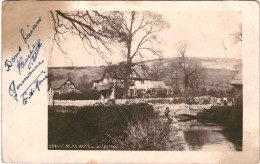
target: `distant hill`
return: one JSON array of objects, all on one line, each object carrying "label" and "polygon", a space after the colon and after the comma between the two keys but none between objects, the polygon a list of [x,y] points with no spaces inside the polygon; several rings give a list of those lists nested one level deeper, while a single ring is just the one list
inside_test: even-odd
[{"label": "distant hill", "polygon": [[[234,75],[234,69],[236,65],[242,64],[242,59],[234,59],[212,58],[188,58],[189,60],[194,61],[198,61],[206,68],[207,72],[206,86],[209,88],[213,88],[217,86],[224,87],[230,87],[229,83],[232,79]],[[49,67],[48,70],[49,77],[49,81],[58,80],[70,77],[73,82],[82,90],[92,87],[91,83],[93,79],[94,79],[98,76],[104,72],[105,66],[88,66],[84,67]],[[174,58],[164,58],[160,59],[160,63],[161,62],[164,69],[167,69],[168,63],[178,60],[175,56]],[[159,59],[150,60],[141,62],[143,64],[147,65],[151,67],[154,63],[159,61]],[[171,81],[168,76],[164,75],[161,79],[165,82],[166,85],[171,85]]]},{"label": "distant hill", "polygon": [[[217,69],[221,69],[234,70],[234,67],[239,64],[242,64],[242,60],[241,59],[225,58],[209,58],[189,57],[188,59],[192,61],[196,61],[201,62],[204,67],[208,68]],[[159,60],[165,65],[167,63],[174,62],[172,61],[178,60],[178,57],[174,57],[172,58],[167,58],[157,59],[144,61],[141,63],[144,63],[150,66],[155,62]]]}]

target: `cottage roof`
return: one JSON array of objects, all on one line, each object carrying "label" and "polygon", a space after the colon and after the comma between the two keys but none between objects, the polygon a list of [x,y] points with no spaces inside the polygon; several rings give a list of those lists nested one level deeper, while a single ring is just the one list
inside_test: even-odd
[{"label": "cottage roof", "polygon": [[242,67],[235,75],[233,79],[230,83],[232,85],[243,85],[242,80]]},{"label": "cottage roof", "polygon": [[150,81],[150,88],[153,89],[170,89],[170,87],[166,86],[164,82],[162,81]]},{"label": "cottage roof", "polygon": [[104,68],[102,69],[100,69],[102,70],[98,72],[95,76],[93,80],[93,81],[97,81],[102,80],[105,70]]},{"label": "cottage roof", "polygon": [[111,84],[97,85],[96,88],[98,91],[106,90],[110,90],[113,86],[113,83],[109,83]]},{"label": "cottage roof", "polygon": [[[103,73],[96,76],[93,81],[99,81],[103,79],[106,72],[107,73],[109,74],[111,78],[118,79],[124,79],[125,77],[126,70],[122,67],[119,66],[117,67],[111,71],[109,72],[105,70],[104,69]],[[132,71],[134,71],[140,79],[149,79],[148,75],[146,75],[144,70],[140,67],[138,66],[136,66],[132,68]]]},{"label": "cottage roof", "polygon": [[68,81],[69,81],[76,87],[71,81],[71,80],[67,78],[68,79],[65,79],[54,81],[51,82],[51,87],[54,89],[59,89]]},{"label": "cottage roof", "polygon": [[144,70],[144,69],[138,66],[136,66],[132,69],[140,76],[141,79],[150,79],[148,75]]}]

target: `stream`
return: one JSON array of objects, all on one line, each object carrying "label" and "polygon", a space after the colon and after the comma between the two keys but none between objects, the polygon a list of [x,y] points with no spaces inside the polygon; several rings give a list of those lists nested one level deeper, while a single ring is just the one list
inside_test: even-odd
[{"label": "stream", "polygon": [[196,119],[191,119],[193,120],[183,121],[179,121],[179,124],[183,131],[185,139],[189,148],[189,150],[194,151],[242,151],[242,133],[236,132],[231,132],[227,130],[222,126],[215,123],[209,122],[201,122]]}]

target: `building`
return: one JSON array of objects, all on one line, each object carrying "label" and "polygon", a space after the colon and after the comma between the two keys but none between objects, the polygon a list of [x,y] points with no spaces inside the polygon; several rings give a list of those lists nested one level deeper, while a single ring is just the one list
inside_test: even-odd
[{"label": "building", "polygon": [[243,89],[242,74],[242,68],[240,68],[240,70],[236,73],[234,77],[230,83],[230,85],[234,86],[233,87],[233,92],[236,97],[239,97],[243,95]]},{"label": "building", "polygon": [[[115,87],[117,86],[123,88],[124,86],[125,70],[119,67],[118,68],[113,70],[109,72],[105,70],[101,75],[94,80],[93,81],[93,85],[94,89],[97,89],[100,93],[100,99],[114,99],[115,97]],[[130,97],[137,97],[137,93],[140,92],[144,94],[147,90],[153,89],[155,91],[158,89],[168,89],[170,88],[166,86],[163,81],[151,81],[150,79],[143,69],[137,66],[136,66],[132,68],[130,76],[130,83],[128,95]]]},{"label": "building", "polygon": [[80,92],[74,84],[69,78],[66,79],[54,81],[52,81],[48,88],[49,100],[50,101],[54,100],[53,99],[54,94],[59,94],[57,95],[61,94],[75,92],[80,93]]},{"label": "building", "polygon": [[151,93],[157,93],[158,90],[165,90],[167,94],[171,93],[172,91],[171,87],[164,85],[166,84],[162,81],[151,81],[151,79],[148,83],[148,89],[152,90],[151,91]]}]

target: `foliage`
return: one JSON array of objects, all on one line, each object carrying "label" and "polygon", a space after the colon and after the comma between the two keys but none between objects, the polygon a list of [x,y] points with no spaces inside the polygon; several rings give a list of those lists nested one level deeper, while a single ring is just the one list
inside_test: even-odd
[{"label": "foliage", "polygon": [[[105,106],[95,106],[75,107],[49,106],[48,121],[48,140],[49,144],[87,144],[94,147],[96,149],[105,149],[96,147],[102,145],[115,145],[114,140],[111,139],[111,137],[124,141],[128,136],[124,131],[125,129],[127,132],[128,123],[136,127],[139,123],[143,125],[147,121],[151,120],[155,121],[158,117],[158,113],[156,113],[151,105],[145,104],[135,104],[131,105],[125,105],[117,106],[119,105]],[[68,112],[58,112],[56,111],[70,111]],[[158,130],[157,133],[161,133]]]},{"label": "foliage", "polygon": [[54,99],[61,100],[98,100],[100,96],[100,94],[97,90],[91,89],[86,90],[84,93],[73,92],[61,94],[56,94],[55,92],[54,96]]},{"label": "foliage", "polygon": [[165,70],[164,70],[162,61],[159,59],[159,61],[155,61],[147,71],[149,77],[153,80],[160,80],[165,74]]},{"label": "foliage", "polygon": [[161,89],[157,89],[152,92],[152,90],[147,90],[145,93],[144,97],[147,98],[165,98],[169,96],[168,94],[167,96],[167,90]]},{"label": "foliage", "polygon": [[122,88],[118,86],[116,86],[115,89],[115,98],[118,99],[122,99],[123,98],[124,88]]},{"label": "foliage", "polygon": [[201,91],[201,95],[203,96],[208,95],[208,93],[205,87],[203,87]]},{"label": "foliage", "polygon": [[186,104],[192,105],[193,104],[198,104],[193,97],[187,97],[184,102]]},{"label": "foliage", "polygon": [[205,98],[204,100],[203,98],[203,104],[209,104],[210,103],[210,99],[209,98]]},{"label": "foliage", "polygon": [[181,93],[181,89],[179,87],[175,87],[173,90],[174,95],[179,95]]},{"label": "foliage", "polygon": [[235,105],[237,106],[214,106],[210,109],[212,110],[205,110],[201,113],[198,114],[198,118],[202,120],[209,120],[217,123],[226,127],[231,130],[238,131],[242,131],[243,123],[243,106],[239,105]]},{"label": "foliage", "polygon": [[161,89],[160,88],[157,92],[157,96],[161,98],[166,98],[167,96],[167,90]]},{"label": "foliage", "polygon": [[137,92],[137,98],[143,98],[144,94],[142,90],[140,89],[138,89]]},{"label": "foliage", "polygon": [[168,144],[169,140],[170,124],[166,122],[160,121],[160,119],[158,118],[154,118],[143,123],[139,122],[135,125],[131,123],[128,124],[127,130],[124,131],[127,135],[126,139],[123,141],[116,139],[113,140],[118,144],[118,149],[121,150],[166,150],[167,142]]},{"label": "foliage", "polygon": [[208,94],[208,95],[216,97],[222,97],[226,95],[227,94],[225,90],[221,89],[211,89],[213,88],[209,89]]}]

